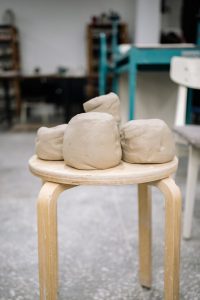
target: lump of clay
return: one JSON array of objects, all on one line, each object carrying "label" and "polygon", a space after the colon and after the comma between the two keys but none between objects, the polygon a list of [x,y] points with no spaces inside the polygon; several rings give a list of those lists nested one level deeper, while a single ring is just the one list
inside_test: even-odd
[{"label": "lump of clay", "polygon": [[96,97],[84,103],[83,105],[85,112],[103,112],[111,114],[114,118],[117,123],[121,122],[120,121],[120,101],[117,95],[113,93],[109,93],[109,94]]},{"label": "lump of clay", "polygon": [[79,114],[72,118],[68,124],[67,128],[64,135],[63,148],[63,154],[64,160],[66,164],[77,169],[105,169],[113,167],[120,163],[122,154],[121,149],[119,131],[117,125],[114,119],[110,114],[94,112],[90,112],[86,113]]},{"label": "lump of clay", "polygon": [[148,119],[144,120],[136,120],[130,121],[122,126],[120,134],[121,134],[122,158],[125,161],[131,163],[164,163],[169,161],[173,159],[175,154],[175,146],[171,130],[169,128],[164,121],[157,119]]},{"label": "lump of clay", "polygon": [[49,128],[45,127],[42,127],[38,129],[36,139],[36,152],[37,156],[41,159],[48,160],[63,160],[63,138],[65,130],[67,126],[67,124],[63,124],[53,127]]}]

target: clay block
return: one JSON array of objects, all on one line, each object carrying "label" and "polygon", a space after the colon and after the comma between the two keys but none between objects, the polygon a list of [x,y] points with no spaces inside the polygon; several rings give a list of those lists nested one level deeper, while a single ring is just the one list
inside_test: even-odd
[{"label": "clay block", "polygon": [[119,98],[116,94],[112,93],[109,93],[109,94],[96,97],[84,103],[83,105],[85,112],[103,112],[111,114],[113,116],[117,123],[120,123],[121,118],[120,115],[120,102]]},{"label": "clay block", "polygon": [[63,142],[64,132],[67,126],[67,124],[63,124],[53,127],[50,128],[46,127],[42,127],[38,129],[36,139],[36,152],[37,156],[41,159],[48,160],[63,160]]},{"label": "clay block", "polygon": [[164,163],[169,161],[173,159],[175,155],[175,146],[172,133],[168,126],[164,121],[157,119],[148,119],[144,120],[136,120],[130,121],[122,126],[120,134],[121,135],[122,157],[123,160],[130,163]]},{"label": "clay block", "polygon": [[105,169],[113,167],[120,163],[122,154],[121,149],[119,132],[117,124],[114,119],[110,114],[105,113],[93,112],[79,114],[72,118],[68,124],[67,128],[64,135],[63,149],[63,153],[64,159],[66,164],[72,167],[79,169]]}]

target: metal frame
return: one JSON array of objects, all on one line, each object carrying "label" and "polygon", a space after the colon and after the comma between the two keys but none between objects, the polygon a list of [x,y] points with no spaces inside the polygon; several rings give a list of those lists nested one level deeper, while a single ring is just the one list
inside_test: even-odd
[{"label": "metal frame", "polygon": [[117,92],[119,85],[119,75],[123,73],[128,73],[129,83],[129,118],[130,120],[135,118],[135,97],[137,78],[137,72],[139,67],[146,67],[149,69],[154,70],[164,66],[169,68],[171,60],[173,56],[179,56],[200,57],[200,46],[192,46],[190,45],[181,47],[173,46],[173,44],[169,47],[141,47],[132,46],[125,54],[120,54],[119,49],[115,42],[113,44],[118,50],[114,49],[113,63],[110,67],[107,62],[106,36],[103,34],[101,34],[100,39],[100,54],[99,77],[99,94],[102,95],[106,93],[106,81],[108,74],[113,74],[113,87],[112,85],[113,92]]}]

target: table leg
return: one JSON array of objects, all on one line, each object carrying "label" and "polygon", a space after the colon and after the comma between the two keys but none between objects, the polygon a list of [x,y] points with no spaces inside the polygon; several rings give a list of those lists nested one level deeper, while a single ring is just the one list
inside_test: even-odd
[{"label": "table leg", "polygon": [[136,58],[134,58],[134,51],[132,50],[130,51],[129,64],[129,120],[131,120],[135,118],[135,103],[136,85],[136,79],[137,69]]},{"label": "table leg", "polygon": [[43,184],[43,185],[39,194],[37,205],[38,215],[38,247],[39,269],[40,296],[40,300],[57,300],[58,280],[58,261],[57,238],[57,199],[60,193],[65,190],[70,188],[74,186],[67,186],[60,184],[47,182]]},{"label": "table leg", "polygon": [[119,92],[119,75],[114,72],[112,82],[112,92],[116,93],[117,95]]},{"label": "table leg", "polygon": [[106,92],[107,88],[106,84],[107,78],[107,50],[106,39],[106,35],[103,33],[101,33],[100,36],[100,53],[99,70],[99,88],[98,86],[99,91],[99,95],[104,95]]},{"label": "table leg", "polygon": [[18,78],[14,80],[13,79],[13,83],[15,91],[16,105],[16,112],[18,117],[20,116],[21,110],[21,104],[22,106],[21,99],[20,83],[20,82]]},{"label": "table leg", "polygon": [[165,199],[165,277],[164,282],[165,300],[179,300],[179,279],[180,257],[180,248],[181,226],[181,196],[180,191],[178,187],[172,178],[166,178],[154,183],[164,195]]},{"label": "table leg", "polygon": [[8,126],[11,126],[12,124],[12,118],[11,105],[11,101],[9,92],[10,88],[10,79],[6,78],[5,77],[2,81],[4,90],[5,108],[5,114]]},{"label": "table leg", "polygon": [[151,225],[151,192],[150,187],[146,184],[139,184],[138,187],[138,199],[139,221],[139,277],[141,285],[145,287],[150,288],[151,287],[152,279],[152,245],[151,240],[152,242]]}]

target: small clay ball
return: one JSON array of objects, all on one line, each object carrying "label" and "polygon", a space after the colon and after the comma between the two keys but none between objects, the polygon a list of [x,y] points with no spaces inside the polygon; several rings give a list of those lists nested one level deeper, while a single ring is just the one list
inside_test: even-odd
[{"label": "small clay ball", "polygon": [[85,112],[103,112],[111,114],[114,118],[117,123],[120,123],[120,118],[121,120],[120,113],[120,101],[118,96],[114,93],[109,93],[109,94],[96,97],[84,103],[83,105]]},{"label": "small clay ball", "polygon": [[148,119],[144,120],[136,120],[130,121],[122,126],[120,134],[121,135],[122,157],[123,160],[129,163],[163,163],[171,161],[175,155],[175,146],[171,130],[164,121],[157,119]]},{"label": "small clay ball", "polygon": [[46,127],[42,127],[38,129],[36,139],[36,152],[37,156],[41,159],[48,160],[63,160],[63,139],[65,130],[67,126],[67,124],[63,124],[53,127],[50,128]]},{"label": "small clay ball", "polygon": [[64,160],[66,164],[77,169],[83,169],[87,170],[92,169],[105,169],[113,167],[120,163],[122,154],[121,150],[120,139],[119,131],[116,123],[114,119],[110,114],[94,112],[90,112],[86,113],[79,114],[72,118],[69,123],[65,131],[64,137],[63,148],[63,154]]}]

